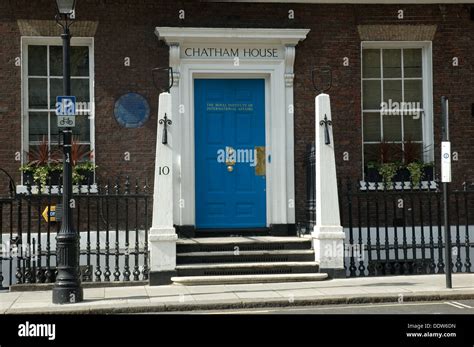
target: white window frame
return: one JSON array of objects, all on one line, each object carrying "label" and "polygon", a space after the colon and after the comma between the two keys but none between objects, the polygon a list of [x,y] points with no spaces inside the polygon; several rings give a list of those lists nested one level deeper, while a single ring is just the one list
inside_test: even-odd
[{"label": "white window frame", "polygon": [[[28,46],[37,45],[41,46],[48,45],[57,45],[62,46],[62,39],[58,37],[30,36],[22,36],[21,39],[21,111],[21,165],[24,165],[24,154],[29,148],[29,119],[28,114],[29,110],[28,103]],[[90,108],[90,149],[93,154],[92,162],[95,163],[96,158],[95,145],[95,96],[94,92],[95,88],[95,76],[94,53],[94,38],[90,37],[71,37],[71,46],[84,46],[89,47],[89,82]],[[17,187],[17,191],[26,191],[25,189],[22,174],[21,179],[21,185]],[[49,98],[49,90],[48,95]]]},{"label": "white window frame", "polygon": [[429,149],[423,153],[423,158],[424,162],[434,162],[434,125],[433,102],[433,78],[432,55],[432,41],[362,41],[360,50],[361,92],[361,119],[362,167],[362,176],[365,180],[364,164],[365,160],[364,155],[364,119],[363,114],[364,110],[363,103],[363,49],[422,49],[422,74],[423,96],[423,107],[424,113],[422,117],[422,131],[423,147]]}]

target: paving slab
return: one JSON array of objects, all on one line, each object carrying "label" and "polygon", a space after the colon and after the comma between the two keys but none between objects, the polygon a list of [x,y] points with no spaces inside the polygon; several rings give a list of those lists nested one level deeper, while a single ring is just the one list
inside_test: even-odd
[{"label": "paving slab", "polygon": [[194,294],[193,297],[196,302],[209,301],[207,302],[224,301],[232,300],[237,301],[241,298],[234,293],[214,293],[210,294]]},{"label": "paving slab", "polygon": [[284,297],[288,297],[289,299],[297,297],[309,297],[325,295],[324,293],[318,290],[309,288],[307,289],[283,289],[285,290],[280,289],[275,291],[281,296]]},{"label": "paving slab", "polygon": [[232,290],[228,288],[224,285],[201,285],[199,286],[185,286],[185,287],[190,294],[203,294],[216,293],[220,293],[231,292]]},{"label": "paving slab", "polygon": [[239,291],[235,292],[235,296],[236,294],[240,299],[259,298],[268,298],[272,299],[275,298],[279,298],[283,297],[278,293],[279,292],[266,290],[264,291],[257,291],[241,292]]},{"label": "paving slab", "polygon": [[0,303],[5,302],[11,301],[12,302],[22,295],[22,293],[20,292],[2,292],[4,293],[0,293]]},{"label": "paving slab", "polygon": [[140,286],[136,287],[132,287],[114,288],[104,288],[105,290],[105,298],[116,298],[129,297],[131,296],[139,298],[140,297],[148,297],[148,293],[144,286]]},{"label": "paving slab", "polygon": [[105,288],[89,288],[91,289],[84,290],[84,298],[87,299],[101,299],[105,298]]},{"label": "paving slab", "polygon": [[202,286],[181,286],[177,285],[157,286],[140,286],[97,288],[84,288],[85,302],[63,305],[55,305],[51,303],[52,297],[51,290],[31,292],[0,293],[0,314],[35,313],[70,313],[74,314],[93,313],[128,313],[174,311],[186,311],[200,309],[215,309],[284,306],[301,306],[308,305],[395,302],[399,299],[399,295],[403,293],[404,301],[414,301],[474,299],[474,274],[458,274],[453,276],[453,289],[445,289],[445,275],[400,276],[341,279],[319,282],[275,283],[245,284]]},{"label": "paving slab", "polygon": [[189,288],[191,287],[183,286],[174,285],[170,286],[146,286],[145,289],[149,297],[157,297],[162,296],[177,295],[184,294],[182,295],[188,294],[190,293]]},{"label": "paving slab", "polygon": [[171,303],[180,304],[185,303],[194,302],[194,299],[192,295],[186,294],[177,294],[171,295],[172,294],[164,296],[158,296],[150,297],[150,303],[154,304],[157,303]]},{"label": "paving slab", "polygon": [[40,301],[48,302],[52,302],[52,292],[50,291],[46,291],[44,292],[32,292],[31,294],[26,292],[20,293],[21,294],[15,301],[15,303],[21,303],[42,302]]}]

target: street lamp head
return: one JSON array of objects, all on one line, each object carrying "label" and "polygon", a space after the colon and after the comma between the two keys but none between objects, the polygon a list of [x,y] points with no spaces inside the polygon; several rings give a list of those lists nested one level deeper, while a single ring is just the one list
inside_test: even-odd
[{"label": "street lamp head", "polygon": [[57,10],[59,15],[64,16],[68,16],[72,14],[75,8],[75,6],[76,0],[56,0]]}]

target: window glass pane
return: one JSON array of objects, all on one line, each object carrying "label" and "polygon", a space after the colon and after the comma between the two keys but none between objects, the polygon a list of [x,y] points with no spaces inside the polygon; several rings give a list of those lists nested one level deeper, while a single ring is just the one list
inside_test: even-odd
[{"label": "window glass pane", "polygon": [[62,96],[63,94],[63,79],[61,78],[51,78],[50,81],[50,101],[51,109],[55,109],[56,101],[56,97],[58,96]]},{"label": "window glass pane", "polygon": [[367,110],[369,109],[378,110],[380,109],[381,101],[381,92],[380,81],[363,81],[363,108]]},{"label": "window glass pane", "polygon": [[402,141],[401,126],[401,116],[399,115],[387,115],[383,116],[383,140],[386,141]]},{"label": "window glass pane", "polygon": [[[71,76],[89,76],[89,48],[84,46],[72,46],[70,52],[71,72]],[[62,46],[50,46],[50,76],[63,76]]]},{"label": "window glass pane", "polygon": [[89,79],[72,79],[71,82],[71,92],[73,96],[76,96],[76,101],[79,102],[88,102],[90,101],[89,92]]},{"label": "window glass pane", "polygon": [[409,141],[404,143],[403,157],[404,161],[405,164],[409,164],[413,162],[418,161],[422,162],[423,161],[422,152],[422,148],[423,148],[421,143],[418,143]]},{"label": "window glass pane", "polygon": [[49,47],[50,51],[50,75],[53,76],[61,76],[63,75],[62,58],[62,46],[51,46]]},{"label": "window glass pane", "polygon": [[[71,79],[71,94],[76,97],[76,102],[89,102],[90,100],[89,79]],[[56,102],[56,97],[63,95],[63,79],[53,78],[55,79],[50,79],[50,97],[51,107],[55,107],[54,106]],[[89,109],[89,107],[86,108]]]},{"label": "window glass pane", "polygon": [[47,90],[47,79],[45,78],[37,79],[39,78],[28,78],[28,93],[29,109],[48,109]]},{"label": "window glass pane", "polygon": [[56,144],[58,141],[58,134],[59,130],[57,124],[57,117],[55,113],[56,112],[50,112],[50,118],[51,116],[50,125],[50,134],[51,142],[52,144]]},{"label": "window glass pane", "polygon": [[402,146],[401,144],[386,142],[382,142],[378,144],[364,144],[364,164],[366,165],[370,162],[384,163],[401,162],[403,157]]},{"label": "window glass pane", "polygon": [[[405,102],[415,103],[419,103],[419,108],[423,108],[423,93],[422,80],[405,80],[404,82],[405,96]],[[418,105],[411,105],[412,107]]]},{"label": "window glass pane", "polygon": [[380,64],[380,50],[376,49],[367,49],[363,51],[363,78],[380,78],[380,71],[381,73]]},{"label": "window glass pane", "polygon": [[82,46],[75,46],[71,48],[71,76],[89,76],[89,48]]},{"label": "window glass pane", "polygon": [[86,115],[77,115],[76,118],[76,123],[74,128],[72,128],[73,132],[73,135],[81,142],[90,142],[90,120],[88,116]]},{"label": "window glass pane", "polygon": [[404,77],[422,77],[422,49],[403,49],[404,59]]},{"label": "window glass pane", "polygon": [[364,130],[364,141],[369,142],[376,142],[381,140],[381,136],[380,131],[381,133],[380,122],[380,114],[378,113],[364,113],[363,132]]},{"label": "window glass pane", "polygon": [[391,146],[390,155],[387,162],[402,162],[403,158],[403,153],[402,144],[390,144]]},{"label": "window glass pane", "polygon": [[29,45],[28,48],[28,76],[47,76],[47,46],[41,46]]},{"label": "window glass pane", "polygon": [[364,144],[364,166],[367,166],[368,163],[373,162],[380,163],[379,146],[381,145],[377,144]]},{"label": "window glass pane", "polygon": [[405,141],[409,140],[412,141],[422,141],[422,125],[421,116],[414,115],[404,115],[404,135]]},{"label": "window glass pane", "polygon": [[28,121],[29,127],[29,142],[41,142],[43,139],[43,137],[48,138],[48,112],[39,112],[35,113],[29,113],[29,117]]},{"label": "window glass pane", "polygon": [[401,78],[401,49],[383,49],[383,78]]},{"label": "window glass pane", "polygon": [[384,102],[391,103],[393,108],[393,103],[397,102],[400,103],[402,102],[402,81],[400,80],[384,80],[383,82]]}]

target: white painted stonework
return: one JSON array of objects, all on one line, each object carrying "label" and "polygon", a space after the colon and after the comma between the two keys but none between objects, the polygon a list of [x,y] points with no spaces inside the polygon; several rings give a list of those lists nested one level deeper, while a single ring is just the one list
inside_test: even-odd
[{"label": "white painted stonework", "polygon": [[[157,123],[157,134],[154,183],[153,212],[152,226],[149,233],[150,267],[151,272],[173,271],[176,266],[176,246],[177,236],[173,223],[173,171],[172,167],[173,161],[173,125],[168,126],[167,144],[162,144],[163,132],[163,124]],[[158,120],[163,119],[166,113],[168,119],[172,121],[171,95],[168,93],[160,93],[159,100]],[[162,169],[169,166],[170,169],[168,174],[162,174],[169,171]]]},{"label": "white painted stonework", "polygon": [[265,80],[266,169],[267,227],[271,224],[295,224],[294,195],[294,167],[293,88],[295,48],[299,41],[304,40],[309,31],[305,29],[202,28],[157,27],[156,35],[167,43],[170,48],[169,64],[173,69],[174,84],[171,90],[175,142],[173,146],[173,206],[173,220],[175,225],[195,225],[195,169],[194,108],[194,78],[259,78]]},{"label": "white painted stonework", "polygon": [[316,224],[312,233],[313,245],[315,252],[315,260],[318,262],[321,269],[343,269],[344,252],[343,248],[345,235],[340,220],[337,181],[332,126],[329,126],[329,131],[330,145],[325,145],[325,126],[319,124],[326,116],[328,121],[332,121],[329,95],[325,94],[319,94],[315,100],[315,105],[316,114],[315,118],[316,130],[315,148],[316,178]]}]

